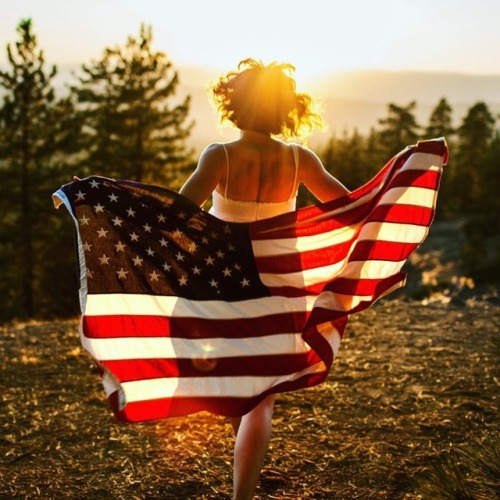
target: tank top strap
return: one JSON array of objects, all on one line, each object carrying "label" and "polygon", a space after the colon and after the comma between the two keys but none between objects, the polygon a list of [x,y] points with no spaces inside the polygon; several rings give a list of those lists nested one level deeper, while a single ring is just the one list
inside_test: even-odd
[{"label": "tank top strap", "polygon": [[229,157],[227,149],[225,144],[221,143],[222,146],[225,154],[226,160],[226,182],[224,192],[224,197],[227,198],[229,179],[229,174],[230,168]]},{"label": "tank top strap", "polygon": [[294,176],[290,198],[294,197],[296,195],[297,185],[298,176],[299,164],[299,153],[297,144],[293,143],[292,142],[291,146],[293,154],[295,171]]}]

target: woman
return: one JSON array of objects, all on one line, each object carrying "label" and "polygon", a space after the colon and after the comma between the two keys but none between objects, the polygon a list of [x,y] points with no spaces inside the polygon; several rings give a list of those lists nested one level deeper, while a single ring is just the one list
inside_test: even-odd
[{"label": "woman", "polygon": [[[318,157],[309,149],[275,139],[279,135],[287,139],[297,137],[303,129],[313,129],[322,122],[318,114],[313,113],[310,96],[296,91],[295,80],[288,74],[295,69],[289,64],[264,64],[248,58],[240,63],[237,71],[223,76],[212,90],[221,118],[229,121],[240,130],[239,140],[226,144],[212,144],[202,153],[197,168],[179,192],[201,206],[211,194],[214,200],[211,212],[222,220],[244,222],[267,218],[295,210],[298,186],[302,183],[321,201],[328,201],[344,195],[349,192],[341,183],[326,171]],[[245,416],[232,420],[235,436],[233,487],[235,499],[251,498],[255,490],[270,439],[272,418],[275,395],[270,395]]]}]

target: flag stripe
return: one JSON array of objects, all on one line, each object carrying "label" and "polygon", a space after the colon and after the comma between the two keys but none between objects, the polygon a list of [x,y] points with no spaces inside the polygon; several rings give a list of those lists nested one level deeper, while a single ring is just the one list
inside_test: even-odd
[{"label": "flag stripe", "polygon": [[306,317],[307,312],[288,312],[255,317],[249,321],[249,317],[226,319],[208,319],[200,317],[173,317],[138,314],[125,314],[85,316],[82,321],[82,331],[87,338],[116,338],[137,336],[138,331],[146,337],[184,337],[186,332],[191,332],[192,337],[206,339],[224,337],[232,338],[255,337],[300,330],[299,325],[303,324]]},{"label": "flag stripe", "polygon": [[162,358],[122,360],[101,360],[100,364],[109,370],[121,381],[161,378],[167,374],[173,378],[235,376],[260,376],[285,375],[291,371],[299,371],[313,363],[319,363],[320,359],[315,351],[309,350],[308,352],[252,357],[245,356],[237,357],[213,358]]},{"label": "flag stripe", "polygon": [[227,338],[197,339],[188,339],[176,337],[147,337],[143,336],[114,338],[86,338],[82,339],[84,347],[94,353],[95,358],[99,360],[153,359],[158,357],[169,358],[202,358],[211,359],[242,356],[259,356],[302,352],[309,350],[309,346],[305,346],[300,333],[279,334],[259,337],[259,342],[252,342],[247,338],[231,339]]},{"label": "flag stripe", "polygon": [[323,361],[309,366],[302,370],[284,375],[266,376],[203,377],[146,379],[129,382],[122,382],[121,386],[127,402],[141,401],[149,399],[208,396],[213,397],[244,397],[248,398],[256,396],[270,387],[286,382],[292,382],[306,375],[327,372]]}]

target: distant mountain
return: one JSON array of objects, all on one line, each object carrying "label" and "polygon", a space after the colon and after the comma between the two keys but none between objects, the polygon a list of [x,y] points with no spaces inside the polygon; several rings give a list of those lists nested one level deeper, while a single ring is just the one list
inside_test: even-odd
[{"label": "distant mountain", "polygon": [[[482,75],[474,75],[450,73],[370,70],[355,70],[332,73],[316,78],[306,83],[306,90],[314,95],[320,102],[323,115],[328,126],[325,132],[310,139],[311,145],[318,145],[333,134],[339,134],[356,128],[362,133],[368,132],[370,128],[378,126],[378,120],[386,115],[388,103],[406,105],[414,99],[417,103],[416,117],[419,123],[426,127],[431,112],[441,98],[445,96],[452,107],[455,124],[460,122],[471,105],[479,101],[485,101],[493,113],[500,114],[500,74]],[[179,99],[188,94],[192,97],[191,117],[196,122],[190,142],[198,152],[207,144],[211,142],[230,140],[238,136],[234,129],[218,127],[216,113],[209,99],[208,89],[210,84],[216,80],[221,71],[214,67],[178,67],[180,82],[178,93]],[[80,64],[58,66],[59,72],[55,82],[57,91],[64,94],[68,82],[78,82],[72,74],[79,72]]]},{"label": "distant mountain", "polygon": [[[406,71],[400,72],[373,70],[336,72],[310,81],[305,88],[319,100],[324,118],[328,127],[326,131],[311,138],[309,142],[317,146],[333,134],[339,134],[356,128],[362,133],[368,132],[370,128],[378,126],[378,120],[386,115],[388,103],[406,105],[415,99],[417,103],[416,117],[421,126],[426,126],[432,111],[442,97],[446,97],[452,107],[455,124],[459,123],[473,104],[479,101],[485,101],[493,113],[500,114],[500,75],[474,75],[447,73],[415,72]],[[193,115],[197,123],[193,135],[193,143],[197,149],[212,141],[225,140],[236,135],[233,131],[216,129],[217,120],[215,112],[209,102],[206,87],[216,78],[218,73],[204,68],[198,74],[198,68],[190,68],[186,73],[184,68],[179,68],[181,88],[193,96]]]}]

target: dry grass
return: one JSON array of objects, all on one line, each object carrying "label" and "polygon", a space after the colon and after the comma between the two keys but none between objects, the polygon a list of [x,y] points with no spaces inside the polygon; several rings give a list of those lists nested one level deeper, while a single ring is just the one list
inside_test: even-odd
[{"label": "dry grass", "polygon": [[[486,432],[498,432],[499,339],[500,305],[474,298],[461,305],[399,301],[383,301],[370,310],[353,318],[328,382],[317,388],[279,396],[276,408],[274,434],[257,496],[262,499],[416,499],[426,495],[433,480],[432,468],[450,451],[480,438]],[[114,423],[90,358],[80,350],[75,321],[20,324],[0,329],[1,374],[0,498],[185,499],[230,499],[232,434],[225,419],[207,414],[138,425],[122,425]]]}]

